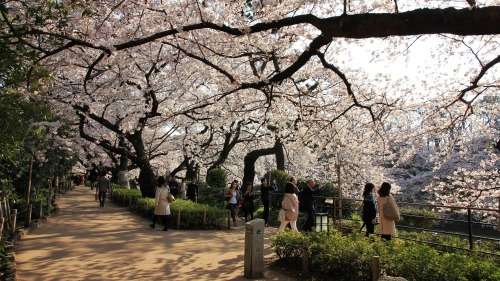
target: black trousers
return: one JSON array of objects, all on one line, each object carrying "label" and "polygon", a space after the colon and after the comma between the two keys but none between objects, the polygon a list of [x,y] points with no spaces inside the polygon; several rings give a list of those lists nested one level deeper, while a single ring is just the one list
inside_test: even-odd
[{"label": "black trousers", "polygon": [[362,222],[364,223],[366,228],[366,232],[365,236],[368,237],[369,235],[370,234],[374,234],[375,225],[372,222],[372,220],[367,220]]},{"label": "black trousers", "polygon": [[103,207],[105,202],[106,196],[106,192],[103,192],[99,191],[99,195],[98,196],[101,208],[102,207]]},{"label": "black trousers", "polygon": [[302,228],[302,230],[307,231],[311,231],[314,225],[315,225],[314,220],[314,212],[313,208],[309,208],[306,210],[307,216],[307,218]]},{"label": "black trousers", "polygon": [[269,225],[268,224],[269,211],[270,201],[262,201],[264,208],[262,219],[266,220],[265,221],[265,225]]},{"label": "black trousers", "polygon": [[167,215],[163,216],[157,215],[153,215],[153,221],[152,226],[154,229],[156,225],[156,221],[157,217],[161,217],[161,219],[164,225],[164,230],[166,230],[168,229],[169,219],[170,216]]}]

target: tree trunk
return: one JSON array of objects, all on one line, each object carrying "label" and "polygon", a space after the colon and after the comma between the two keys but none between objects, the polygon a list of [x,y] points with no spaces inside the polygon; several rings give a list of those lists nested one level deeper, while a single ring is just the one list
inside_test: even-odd
[{"label": "tree trunk", "polygon": [[277,139],[275,143],[275,147],[276,165],[276,169],[279,170],[284,171],[285,169],[285,156],[283,146],[280,139]]}]

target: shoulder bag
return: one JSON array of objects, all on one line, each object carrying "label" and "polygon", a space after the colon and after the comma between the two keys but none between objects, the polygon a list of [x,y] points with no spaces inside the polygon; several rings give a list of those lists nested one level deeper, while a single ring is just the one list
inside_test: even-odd
[{"label": "shoulder bag", "polygon": [[167,201],[168,203],[172,203],[175,199],[175,197],[169,192],[168,191],[167,197]]},{"label": "shoulder bag", "polygon": [[282,222],[286,220],[286,216],[285,211],[282,207],[279,211],[278,216],[278,221]]},{"label": "shoulder bag", "polygon": [[389,220],[398,221],[400,220],[400,216],[399,214],[393,205],[388,201],[383,206],[383,216],[384,218]]}]

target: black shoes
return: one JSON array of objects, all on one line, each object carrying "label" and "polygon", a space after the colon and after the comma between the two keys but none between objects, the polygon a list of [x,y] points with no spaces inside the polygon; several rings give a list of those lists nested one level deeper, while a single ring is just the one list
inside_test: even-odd
[{"label": "black shoes", "polygon": [[155,229],[155,225],[154,224],[150,224],[149,227],[153,229]]}]

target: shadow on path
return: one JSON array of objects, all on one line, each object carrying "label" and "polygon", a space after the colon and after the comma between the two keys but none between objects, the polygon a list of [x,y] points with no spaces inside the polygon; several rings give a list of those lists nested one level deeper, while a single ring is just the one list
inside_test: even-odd
[{"label": "shadow on path", "polygon": [[[246,280],[243,276],[244,256],[244,239],[245,233],[244,222],[240,222],[241,226],[229,230],[215,231],[193,231],[171,230],[165,232],[158,229],[153,230],[148,227],[149,221],[130,213],[126,209],[107,202],[105,207],[99,207],[93,192],[86,187],[80,186],[58,199],[60,213],[24,237],[16,246],[16,256],[19,281],[36,280]],[[273,256],[269,239],[277,230],[266,227],[265,240],[265,257]],[[266,270],[264,280],[293,280],[270,270]]]}]

